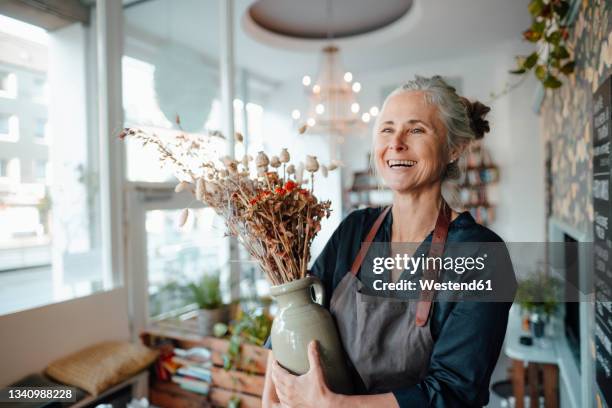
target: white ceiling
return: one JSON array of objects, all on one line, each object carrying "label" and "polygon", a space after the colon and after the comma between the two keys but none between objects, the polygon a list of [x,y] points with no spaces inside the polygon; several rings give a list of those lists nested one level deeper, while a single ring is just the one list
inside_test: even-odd
[{"label": "white ceiling", "polygon": [[[339,41],[345,66],[357,73],[361,73],[428,60],[486,52],[509,40],[520,38],[521,32],[529,26],[530,18],[527,8],[528,0],[415,0],[414,9],[388,28],[360,36],[353,40]],[[151,0],[126,8],[126,32],[145,32],[153,38],[175,41],[204,54],[213,59],[217,59],[219,54],[219,0]],[[235,56],[236,64],[264,77],[282,81],[300,76],[306,73],[316,73],[319,57],[318,49],[321,43],[304,40],[296,41],[285,41],[277,36],[257,35],[258,41],[245,31],[245,13],[254,0],[235,0]],[[376,13],[378,0],[359,1],[363,13]]]}]

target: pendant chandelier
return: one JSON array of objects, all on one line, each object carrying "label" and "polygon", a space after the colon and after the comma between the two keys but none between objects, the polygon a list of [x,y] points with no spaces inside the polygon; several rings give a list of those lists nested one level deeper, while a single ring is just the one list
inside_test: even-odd
[{"label": "pendant chandelier", "polygon": [[357,100],[357,96],[361,90],[361,84],[353,80],[353,74],[343,69],[340,59],[338,47],[331,45],[324,48],[322,62],[317,79],[313,82],[310,76],[306,75],[301,80],[308,98],[308,107],[304,116],[296,108],[292,113],[293,119],[297,122],[301,122],[307,125],[310,133],[321,134],[327,134],[335,138],[336,142],[343,143],[347,135],[363,134],[367,129],[368,124],[378,113],[378,108],[374,106],[364,112]]},{"label": "pendant chandelier", "polygon": [[353,80],[353,74],[349,71],[345,71],[341,61],[339,48],[333,44],[333,17],[332,0],[327,0],[327,40],[329,45],[324,48],[319,71],[314,81],[308,74],[302,78],[302,84],[308,100],[308,106],[303,113],[298,109],[292,110],[292,117],[296,126],[306,126],[309,133],[327,135],[333,140],[331,154],[335,156],[335,143],[342,144],[349,135],[364,135],[371,120],[378,115],[379,107],[373,106],[368,110],[364,111],[358,101],[357,97],[362,87],[360,83]]}]

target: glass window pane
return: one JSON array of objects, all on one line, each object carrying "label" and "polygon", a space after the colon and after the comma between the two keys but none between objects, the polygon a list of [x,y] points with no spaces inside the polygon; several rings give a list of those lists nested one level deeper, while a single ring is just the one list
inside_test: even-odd
[{"label": "glass window pane", "polygon": [[92,293],[112,286],[111,274],[101,269],[102,248],[100,230],[99,176],[96,124],[87,121],[96,118],[94,108],[95,92],[89,92],[95,71],[92,58],[95,54],[95,25],[73,24],[48,32],[43,29],[0,15],[0,30],[2,45],[0,49],[0,226],[0,315]]},{"label": "glass window pane", "polygon": [[146,212],[147,259],[149,304],[149,317],[155,317],[190,305],[188,283],[197,281],[204,274],[220,273],[228,258],[227,251],[228,246],[223,221],[211,208],[190,210],[190,215],[184,227],[177,227],[177,221],[181,210],[155,210]]}]

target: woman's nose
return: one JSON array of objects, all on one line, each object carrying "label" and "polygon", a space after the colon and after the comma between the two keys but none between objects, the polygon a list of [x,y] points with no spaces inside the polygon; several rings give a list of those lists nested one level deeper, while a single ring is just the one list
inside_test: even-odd
[{"label": "woman's nose", "polygon": [[397,132],[399,133],[395,134],[391,141],[390,146],[391,149],[397,151],[403,151],[407,150],[407,145],[406,145],[404,136],[402,132]]}]

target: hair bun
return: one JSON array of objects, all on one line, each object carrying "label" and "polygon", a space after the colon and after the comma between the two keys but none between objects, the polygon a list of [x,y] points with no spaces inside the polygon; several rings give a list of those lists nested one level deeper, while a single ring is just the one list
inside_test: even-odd
[{"label": "hair bun", "polygon": [[489,121],[484,118],[490,112],[491,108],[485,105],[478,101],[471,102],[466,98],[461,98],[463,103],[466,107],[466,112],[470,120],[470,126],[474,132],[477,140],[483,138],[485,134],[490,131]]}]

